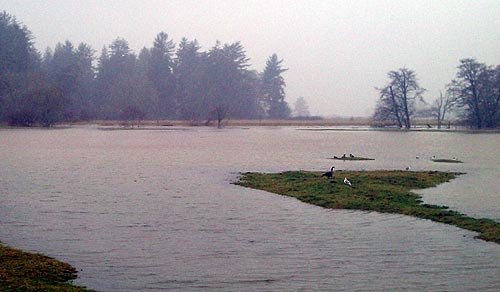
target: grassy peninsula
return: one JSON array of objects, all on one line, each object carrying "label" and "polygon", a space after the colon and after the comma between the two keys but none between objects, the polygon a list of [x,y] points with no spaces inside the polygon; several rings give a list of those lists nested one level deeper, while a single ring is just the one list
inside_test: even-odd
[{"label": "grassy peninsula", "polygon": [[67,281],[76,279],[77,275],[77,270],[68,264],[43,255],[30,253],[5,246],[0,243],[0,291],[59,291],[63,292],[70,291],[74,292],[93,291],[82,287],[73,285]]},{"label": "grassy peninsula", "polygon": [[[416,189],[430,188],[450,180],[461,174],[452,172],[424,171],[419,172],[407,171],[336,171],[334,180],[323,177],[321,172],[293,171],[280,173],[244,173],[236,184],[247,187],[263,190],[282,195],[293,197],[307,203],[333,209],[352,209],[402,214],[452,225],[465,229],[478,232],[477,238],[493,242],[500,243],[500,223],[490,219],[476,219],[452,210],[445,206],[423,204],[421,196],[410,191]],[[344,176],[348,178],[352,184],[351,188],[343,183]]]}]

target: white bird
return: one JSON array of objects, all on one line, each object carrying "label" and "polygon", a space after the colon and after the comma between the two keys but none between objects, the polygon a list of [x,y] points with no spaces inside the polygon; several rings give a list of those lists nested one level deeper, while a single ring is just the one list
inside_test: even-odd
[{"label": "white bird", "polygon": [[351,182],[346,178],[344,178],[344,181],[343,181],[345,185],[352,186]]}]

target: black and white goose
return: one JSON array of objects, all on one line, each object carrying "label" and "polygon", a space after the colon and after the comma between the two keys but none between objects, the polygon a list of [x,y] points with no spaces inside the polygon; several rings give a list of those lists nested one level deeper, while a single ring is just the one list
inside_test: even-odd
[{"label": "black and white goose", "polygon": [[334,171],[335,171],[335,167],[333,165],[330,170],[330,171],[324,173],[321,175],[329,178],[333,177]]}]

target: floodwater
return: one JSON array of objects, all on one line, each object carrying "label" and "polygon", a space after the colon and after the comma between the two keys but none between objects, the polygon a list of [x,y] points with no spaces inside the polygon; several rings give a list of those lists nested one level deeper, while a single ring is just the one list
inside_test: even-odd
[{"label": "floodwater", "polygon": [[[232,128],[222,129],[192,128],[164,130],[103,130],[91,127],[54,130],[28,129],[0,130],[0,238],[5,244],[55,257],[71,264],[80,271],[77,283],[101,291],[387,291],[500,291],[500,245],[474,239],[474,233],[451,226],[404,216],[355,211],[329,210],[305,204],[291,198],[232,185],[240,172],[255,171],[275,172],[286,170],[328,170],[334,163],[337,169],[379,169],[448,170],[468,173],[448,183],[421,192],[427,202],[446,205],[472,216],[500,220],[500,171],[499,134],[436,133],[432,132],[316,131],[289,128]],[[373,157],[376,161],[342,162],[327,159],[344,153]],[[440,164],[429,161],[431,156],[463,159],[464,164]]]}]

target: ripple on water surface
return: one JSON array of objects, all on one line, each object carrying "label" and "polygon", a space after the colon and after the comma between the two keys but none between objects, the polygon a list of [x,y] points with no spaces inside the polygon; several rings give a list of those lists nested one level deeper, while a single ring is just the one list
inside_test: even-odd
[{"label": "ripple on water surface", "polygon": [[[467,145],[479,144],[486,149],[497,147],[499,141],[487,136],[465,136],[448,132],[445,136],[427,133],[326,132],[296,131],[290,128],[229,129],[221,130],[195,128],[187,131],[105,131],[85,128],[53,131],[8,130],[0,134],[0,180],[0,238],[7,244],[47,254],[69,262],[79,270],[79,283],[101,291],[270,291],[282,290],[371,291],[389,290],[422,291],[500,291],[500,245],[473,239],[474,233],[446,225],[404,216],[341,210],[328,210],[302,203],[290,198],[230,185],[239,171],[277,171],[295,169],[320,170],[329,169],[332,155],[351,152],[377,159],[370,162],[336,162],[338,169],[404,169],[410,162],[413,169],[433,169],[463,171],[479,178],[484,170],[497,178],[499,169],[491,168],[498,156],[481,162],[481,157],[473,157]],[[456,201],[445,191],[450,184],[437,187],[449,198],[447,204],[480,214],[498,214],[498,200],[490,199],[487,206],[462,203],[474,200],[469,197]],[[415,161],[415,155],[446,155],[445,150],[462,159],[466,163],[451,166],[435,165],[428,160]],[[497,185],[487,181],[477,196],[495,193]],[[417,145],[413,154],[402,145]],[[451,184],[460,184],[461,177]]]}]

